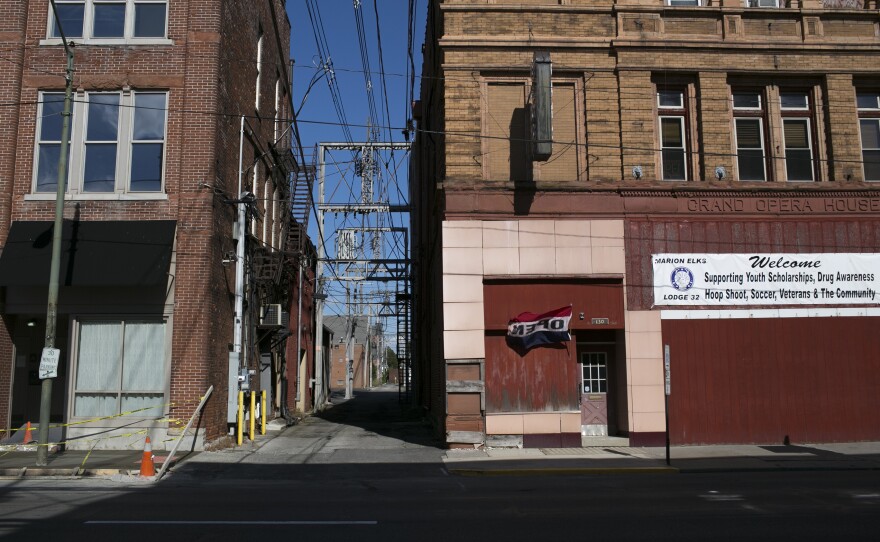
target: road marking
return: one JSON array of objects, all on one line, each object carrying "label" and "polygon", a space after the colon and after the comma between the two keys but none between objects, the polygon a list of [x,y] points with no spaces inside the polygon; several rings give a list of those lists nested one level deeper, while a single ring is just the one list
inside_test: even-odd
[{"label": "road marking", "polygon": [[310,521],[271,521],[241,520],[237,521],[207,520],[200,521],[194,520],[93,520],[83,522],[87,525],[258,525],[262,526],[283,525],[377,525],[378,521],[322,521],[318,520]]},{"label": "road marking", "polygon": [[702,498],[708,501],[739,501],[744,500],[741,495],[733,494],[723,494],[713,490],[708,492],[708,494],[698,495]]}]

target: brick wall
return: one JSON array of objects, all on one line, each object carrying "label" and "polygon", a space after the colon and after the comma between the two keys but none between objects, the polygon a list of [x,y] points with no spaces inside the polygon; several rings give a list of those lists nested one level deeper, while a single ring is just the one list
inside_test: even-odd
[{"label": "brick wall", "polygon": [[[214,395],[201,419],[207,441],[214,441],[226,434],[227,361],[232,335],[234,276],[222,262],[224,253],[234,249],[231,236],[236,210],[223,199],[236,196],[238,176],[239,117],[247,115],[252,129],[245,144],[245,166],[256,161],[252,148],[267,149],[275,134],[275,86],[277,77],[287,87],[290,29],[282,0],[171,0],[168,13],[170,45],[101,46],[75,47],[75,88],[85,90],[154,89],[169,90],[165,169],[165,199],[132,201],[84,200],[66,204],[65,217],[86,220],[177,220],[171,365],[172,417],[188,419],[207,387],[214,384]],[[46,35],[48,0],[3,2],[0,6],[0,44],[5,58],[0,89],[5,101],[22,101],[21,108],[0,108],[0,122],[5,127],[0,136],[0,244],[4,243],[12,220],[53,220],[54,200],[25,200],[31,191],[38,92],[45,90],[63,90],[65,59],[62,47],[39,45]],[[9,399],[10,345],[6,332],[0,334],[0,394]],[[255,111],[256,40],[259,27],[264,35],[261,111]],[[8,400],[0,402],[0,420],[8,419]],[[277,202],[271,200],[260,202],[262,212]]]}]

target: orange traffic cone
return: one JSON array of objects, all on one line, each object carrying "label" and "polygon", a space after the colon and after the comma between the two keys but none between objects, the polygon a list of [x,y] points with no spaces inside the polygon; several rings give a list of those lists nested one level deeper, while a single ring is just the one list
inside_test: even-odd
[{"label": "orange traffic cone", "polygon": [[141,463],[140,470],[140,476],[148,477],[155,476],[156,473],[153,461],[153,457],[151,443],[149,436],[147,435]]},{"label": "orange traffic cone", "polygon": [[32,435],[31,422],[28,421],[26,425],[26,430],[23,439],[22,444],[28,444],[34,441],[35,440]]}]

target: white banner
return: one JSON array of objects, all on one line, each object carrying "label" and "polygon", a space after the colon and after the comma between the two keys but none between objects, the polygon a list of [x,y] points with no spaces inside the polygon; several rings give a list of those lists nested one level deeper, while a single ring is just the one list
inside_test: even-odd
[{"label": "white banner", "polygon": [[755,306],[778,305],[880,305],[880,254],[868,253],[774,254],[656,254],[652,256],[653,270],[654,304],[672,306]]}]

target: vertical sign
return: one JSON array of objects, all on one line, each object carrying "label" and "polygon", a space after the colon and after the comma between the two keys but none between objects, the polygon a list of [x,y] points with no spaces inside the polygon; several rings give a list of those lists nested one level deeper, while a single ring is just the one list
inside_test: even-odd
[{"label": "vertical sign", "polygon": [[664,369],[665,391],[665,395],[667,396],[671,395],[671,388],[670,365],[670,352],[669,345],[664,345]]},{"label": "vertical sign", "polygon": [[39,368],[39,378],[42,379],[57,378],[57,371],[60,355],[60,350],[55,348],[47,348],[43,348]]},{"label": "vertical sign", "polygon": [[664,347],[664,370],[665,392],[664,400],[665,414],[665,446],[666,464],[671,465],[670,450],[670,439],[669,416],[669,397],[671,393],[670,360],[670,348],[667,343]]}]

